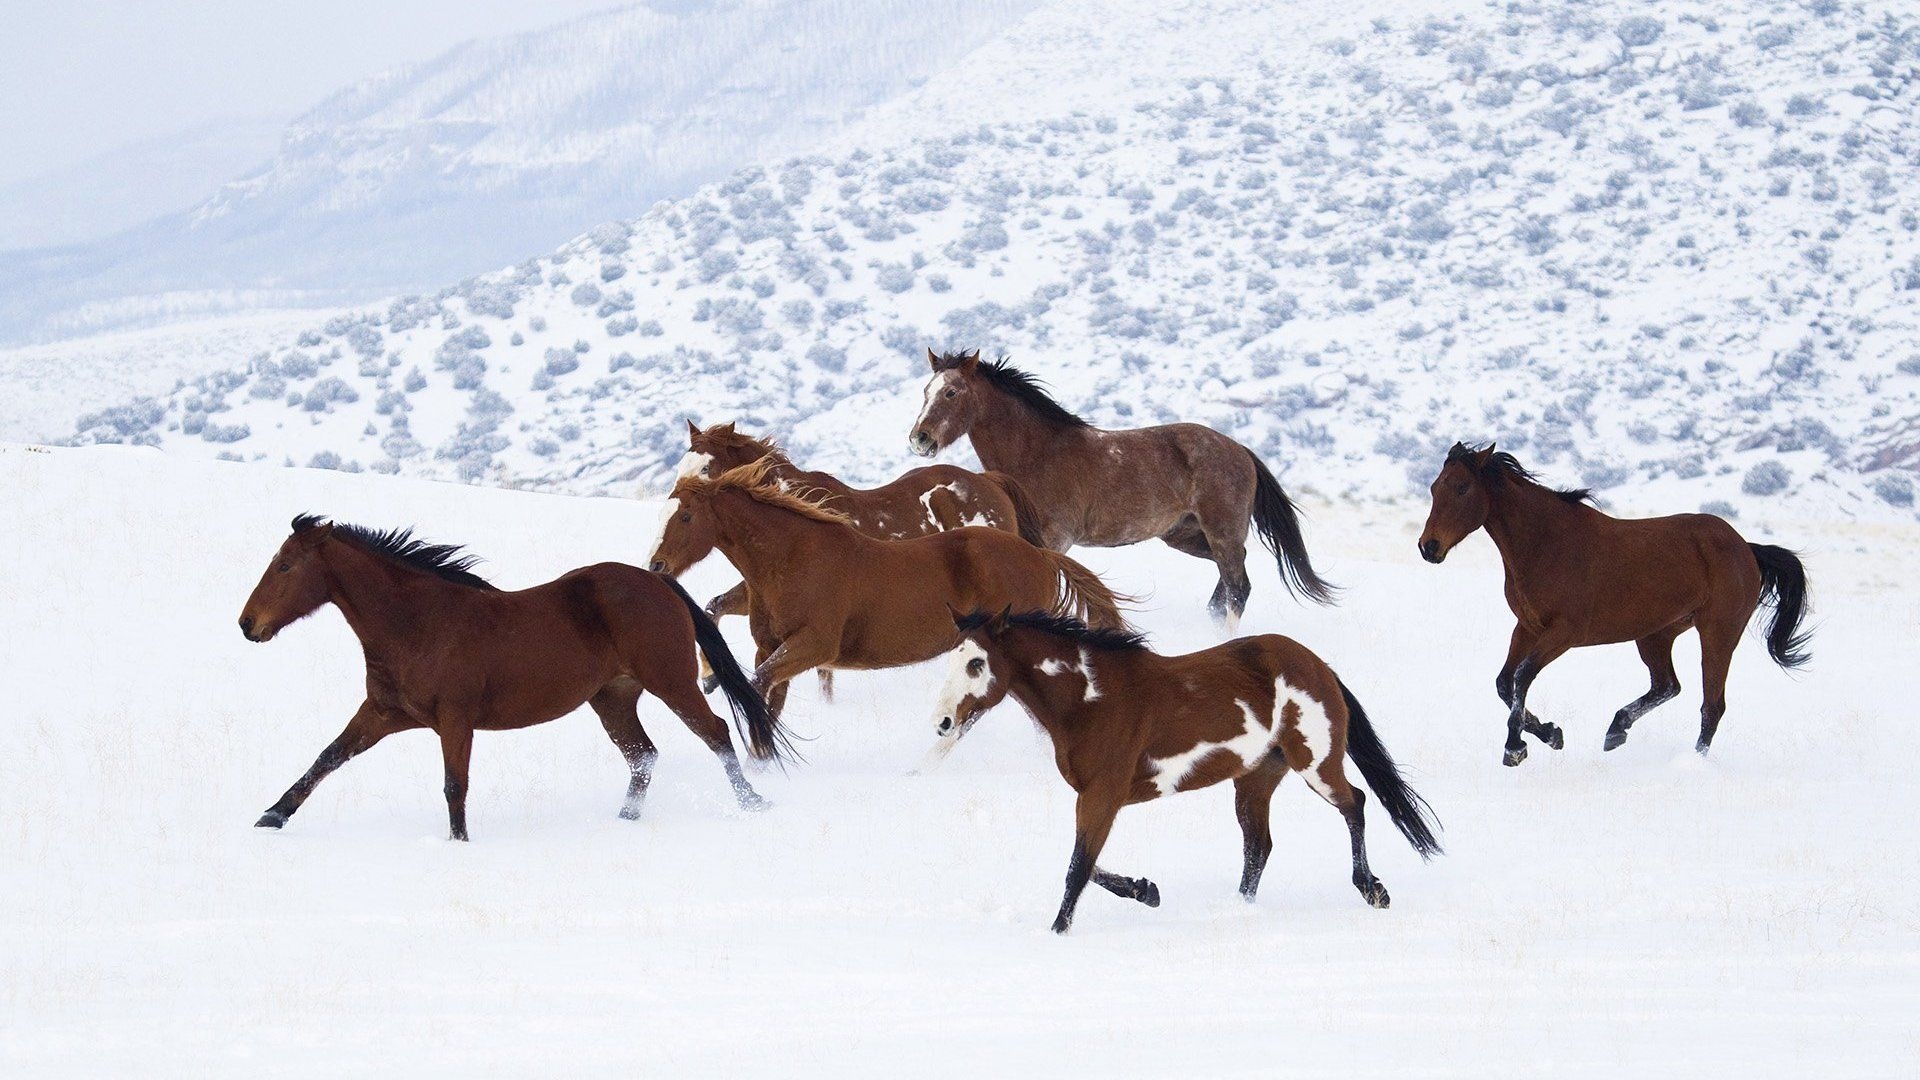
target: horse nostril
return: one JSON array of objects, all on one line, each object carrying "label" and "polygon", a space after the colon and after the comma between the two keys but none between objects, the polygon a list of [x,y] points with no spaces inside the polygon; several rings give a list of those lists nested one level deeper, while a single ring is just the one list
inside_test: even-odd
[{"label": "horse nostril", "polygon": [[243,615],[239,618],[238,623],[239,627],[242,631],[244,636],[251,637],[253,628],[253,620],[248,616]]},{"label": "horse nostril", "polygon": [[1425,560],[1431,563],[1438,563],[1441,559],[1439,541],[1430,539],[1422,542],[1418,545],[1420,553]]},{"label": "horse nostril", "polygon": [[650,572],[659,573],[664,573],[665,567],[665,563],[659,560],[654,560],[649,565]]},{"label": "horse nostril", "polygon": [[953,725],[953,721],[952,717],[944,717],[939,727],[940,734],[944,734],[950,731]]}]

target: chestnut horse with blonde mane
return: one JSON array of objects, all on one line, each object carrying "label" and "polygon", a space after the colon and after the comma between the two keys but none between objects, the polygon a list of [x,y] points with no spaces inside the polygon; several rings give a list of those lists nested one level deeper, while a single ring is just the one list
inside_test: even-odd
[{"label": "chestnut horse with blonde mane", "polygon": [[427,544],[405,530],[381,531],[300,515],[244,606],[238,625],[247,639],[261,643],[330,602],[338,607],[364,650],[366,697],[342,732],[305,773],[257,822],[258,827],[281,829],[324,778],[392,733],[421,727],[435,731],[441,740],[451,839],[468,840],[465,805],[474,731],[516,729],[557,719],[584,704],[591,705],[631,771],[621,818],[638,818],[658,754],[635,709],[642,694],[652,690],[719,757],[741,806],[756,809],[763,802],[744,777],[725,723],[711,710],[696,684],[695,644],[711,661],[754,757],[773,760],[789,754],[785,734],[726,647],[719,630],[677,583],[631,565],[604,563],[575,570],[551,582],[520,591],[502,591],[470,571],[475,559],[454,546]]},{"label": "chestnut horse with blonde mane", "polygon": [[1423,558],[1436,564],[1470,534],[1484,527],[1503,558],[1506,599],[1516,618],[1506,661],[1496,679],[1496,692],[1509,710],[1503,763],[1513,767],[1527,758],[1522,731],[1559,750],[1565,739],[1559,727],[1539,721],[1525,706],[1530,686],[1541,670],[1571,648],[1633,641],[1651,677],[1650,690],[1616,712],[1603,744],[1608,752],[1623,744],[1635,720],[1678,694],[1680,686],[1670,654],[1675,639],[1689,628],[1699,631],[1704,686],[1697,751],[1706,754],[1725,710],[1725,686],[1733,652],[1756,609],[1764,603],[1775,609],[1766,637],[1769,654],[1784,669],[1807,663],[1806,634],[1799,629],[1806,605],[1806,575],[1800,559],[1784,547],[1749,543],[1724,519],[1703,513],[1643,519],[1615,519],[1592,506],[1586,489],[1556,490],[1544,486],[1509,453],[1455,443],[1431,487],[1432,510],[1417,545]]},{"label": "chestnut horse with blonde mane", "polygon": [[1177,551],[1215,563],[1220,577],[1209,607],[1231,635],[1243,612],[1252,587],[1244,565],[1250,524],[1277,558],[1281,581],[1289,591],[1321,603],[1332,603],[1334,587],[1317,575],[1308,557],[1294,504],[1266,466],[1247,448],[1209,427],[1187,423],[1128,430],[1100,430],[1058,404],[1034,377],[1001,360],[982,362],[978,352],[937,354],[927,351],[933,375],[925,389],[923,407],[908,436],[911,450],[929,458],[964,435],[969,437],[984,468],[1012,476],[1039,512],[1044,545],[1062,552],[1075,545],[1113,548],[1158,538]]},{"label": "chestnut horse with blonde mane", "polygon": [[1357,700],[1326,663],[1297,641],[1276,635],[1241,638],[1192,654],[1168,657],[1152,652],[1137,633],[1091,629],[1078,621],[1045,612],[952,615],[962,639],[950,655],[949,672],[936,712],[940,745],[949,749],[983,714],[1011,694],[1045,730],[1054,745],[1057,768],[1077,794],[1075,840],[1054,932],[1069,930],[1080,895],[1088,882],[1152,907],[1161,899],[1153,881],[1104,872],[1096,864],[1117,815],[1126,806],[1231,780],[1243,839],[1242,898],[1254,900],[1272,845],[1269,816],[1272,793],[1288,772],[1296,772],[1345,819],[1349,833],[1353,884],[1372,907],[1388,907],[1389,892],[1369,868],[1365,844],[1364,793],[1347,778],[1342,759],[1350,757],[1394,824],[1424,859],[1440,851],[1427,804],[1407,786]]},{"label": "chestnut horse with blonde mane", "polygon": [[[979,473],[945,464],[914,468],[884,486],[868,489],[853,488],[827,472],[799,469],[776,442],[738,432],[732,421],[702,429],[688,420],[689,448],[677,467],[678,477],[713,477],[764,458],[769,460],[768,475],[791,490],[806,493],[828,508],[843,514],[851,525],[876,539],[905,539],[972,525],[1015,532],[1031,543],[1041,544],[1036,513],[1012,478],[1000,473]],[[708,602],[706,611],[716,619],[748,613],[747,585],[743,582]],[[823,696],[831,697],[831,669],[818,671]]]},{"label": "chestnut horse with blonde mane", "polygon": [[650,565],[657,572],[677,576],[718,548],[742,574],[748,586],[750,627],[757,649],[754,684],[779,716],[790,679],[815,668],[874,670],[923,662],[951,649],[957,638],[947,610],[1006,604],[1079,615],[1100,626],[1125,627],[1117,596],[1089,570],[1064,555],[1031,545],[1010,532],[971,526],[903,540],[875,539],[819,499],[784,488],[774,477],[772,463],[763,458],[710,479],[691,475],[677,483],[669,500],[664,527]]}]

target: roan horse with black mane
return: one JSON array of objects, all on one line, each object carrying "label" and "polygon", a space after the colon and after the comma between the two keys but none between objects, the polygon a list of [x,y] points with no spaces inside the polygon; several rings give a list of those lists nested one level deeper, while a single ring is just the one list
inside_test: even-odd
[{"label": "roan horse with black mane", "polygon": [[1558,491],[1542,486],[1511,454],[1455,443],[1431,488],[1433,504],[1418,546],[1423,559],[1437,564],[1468,535],[1484,527],[1500,552],[1504,566],[1506,599],[1517,620],[1496,690],[1509,712],[1504,764],[1517,766],[1527,755],[1523,730],[1558,750],[1565,742],[1559,727],[1541,722],[1525,707],[1529,687],[1542,669],[1571,648],[1634,641],[1652,679],[1649,691],[1616,712],[1603,744],[1610,751],[1623,744],[1636,719],[1678,694],[1679,684],[1670,655],[1674,640],[1690,627],[1699,630],[1704,686],[1697,751],[1706,754],[1725,710],[1725,684],[1733,652],[1757,607],[1766,602],[1776,608],[1767,636],[1768,653],[1782,668],[1797,668],[1808,660],[1800,624],[1806,607],[1806,577],[1799,557],[1782,547],[1747,543],[1727,521],[1709,514],[1686,514],[1647,519],[1616,519],[1590,505],[1586,489]]},{"label": "roan horse with black mane", "polygon": [[331,601],[363,644],[367,696],[344,730],[256,825],[280,829],[327,775],[394,732],[428,727],[441,737],[451,837],[466,841],[465,799],[474,731],[515,729],[557,719],[585,703],[591,705],[630,768],[630,786],[620,817],[638,818],[657,754],[637,715],[636,702],[648,690],[660,697],[719,757],[743,808],[763,805],[743,774],[724,722],[710,709],[696,682],[695,642],[713,664],[754,757],[771,760],[788,755],[786,736],[727,649],[719,630],[677,583],[636,567],[611,562],[585,567],[528,590],[503,592],[470,571],[475,559],[454,546],[426,544],[404,530],[380,531],[299,516],[243,608],[238,624],[248,640],[263,642]]},{"label": "roan horse with black mane", "polygon": [[1033,377],[1001,360],[981,362],[978,352],[937,355],[928,350],[933,375],[924,392],[924,405],[908,439],[913,452],[929,457],[966,434],[985,468],[1012,476],[1040,513],[1043,544],[1061,552],[1077,544],[1098,547],[1122,546],[1157,538],[1179,551],[1217,564],[1220,579],[1208,606],[1231,634],[1241,616],[1252,587],[1245,569],[1246,540],[1250,521],[1277,557],[1281,580],[1289,590],[1325,604],[1331,602],[1334,588],[1315,573],[1305,548],[1294,504],[1265,465],[1250,450],[1211,428],[1186,423],[1116,431],[1098,429],[1056,403]]},{"label": "roan horse with black mane", "polygon": [[1364,795],[1346,776],[1343,759],[1351,758],[1392,821],[1424,859],[1440,850],[1426,804],[1405,783],[1358,701],[1326,663],[1297,641],[1276,635],[1241,638],[1189,655],[1165,656],[1152,652],[1137,633],[1095,629],[1053,613],[1000,611],[952,615],[962,639],[950,655],[949,675],[936,710],[940,746],[949,748],[987,711],[1011,694],[1046,731],[1054,745],[1057,768],[1077,794],[1075,840],[1055,932],[1069,929],[1081,892],[1090,881],[1122,897],[1157,907],[1160,897],[1154,882],[1103,871],[1096,865],[1116,816],[1127,805],[1232,780],[1244,844],[1241,895],[1253,901],[1272,846],[1269,816],[1272,793],[1288,772],[1299,772],[1314,791],[1342,814],[1350,833],[1353,884],[1372,907],[1388,907],[1389,892],[1370,870],[1365,846]]}]

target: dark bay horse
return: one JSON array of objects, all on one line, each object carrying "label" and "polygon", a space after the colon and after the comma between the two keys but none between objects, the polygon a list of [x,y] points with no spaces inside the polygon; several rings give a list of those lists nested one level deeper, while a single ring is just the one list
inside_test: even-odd
[{"label": "dark bay horse", "polygon": [[903,540],[874,539],[818,500],[781,487],[765,458],[713,478],[687,477],[676,484],[651,568],[678,576],[717,547],[742,574],[749,588],[751,631],[758,650],[754,682],[778,717],[791,679],[814,668],[873,670],[924,662],[950,649],[957,639],[947,610],[1006,604],[1078,614],[1101,626],[1125,626],[1117,597],[1093,573],[1066,556],[1030,544],[1008,532],[970,526]]},{"label": "dark bay horse", "polygon": [[1805,664],[1807,634],[1799,630],[1806,603],[1806,577],[1799,557],[1782,547],[1749,543],[1723,518],[1701,513],[1645,519],[1615,519],[1592,506],[1586,490],[1557,491],[1543,486],[1510,454],[1456,443],[1431,487],[1432,509],[1418,546],[1426,561],[1439,564],[1456,544],[1484,526],[1504,561],[1506,599],[1517,620],[1495,690],[1509,711],[1504,763],[1517,766],[1527,755],[1523,730],[1558,750],[1565,738],[1557,726],[1540,722],[1525,706],[1529,687],[1542,669],[1571,648],[1633,641],[1651,676],[1650,690],[1615,713],[1603,746],[1610,751],[1623,744],[1634,721],[1680,692],[1670,652],[1675,638],[1691,627],[1700,633],[1703,699],[1697,751],[1707,753],[1725,709],[1725,684],[1733,652],[1757,607],[1766,602],[1776,609],[1766,637],[1769,654],[1784,669]]},{"label": "dark bay horse", "polygon": [[557,719],[585,703],[591,705],[629,766],[631,783],[620,817],[638,817],[658,754],[637,716],[636,703],[646,690],[658,695],[720,758],[742,807],[757,808],[762,802],[743,774],[724,721],[714,714],[696,685],[695,643],[711,661],[754,757],[773,760],[788,754],[786,736],[727,649],[718,629],[675,582],[633,566],[609,562],[586,567],[527,590],[501,591],[470,571],[474,560],[454,546],[426,544],[405,531],[380,531],[299,516],[243,608],[238,624],[247,639],[261,643],[328,603],[336,604],[364,647],[367,696],[343,731],[256,825],[279,829],[327,775],[394,732],[428,727],[441,737],[451,838],[466,841],[465,800],[474,731],[515,729]]},{"label": "dark bay horse", "polygon": [[[1015,482],[1003,473],[978,473],[948,464],[911,469],[883,487],[854,489],[829,473],[799,469],[775,442],[738,432],[732,422],[701,428],[689,421],[689,449],[678,466],[679,477],[713,477],[767,457],[773,482],[818,499],[821,504],[844,515],[857,530],[879,539],[904,539],[973,525],[1018,533],[1031,543],[1041,544],[1036,514]],[[716,620],[750,611],[745,582],[708,602],[707,610]],[[831,696],[831,668],[819,670],[823,696]]]},{"label": "dark bay horse", "polygon": [[1069,930],[1080,895],[1090,880],[1117,895],[1157,907],[1160,893],[1151,881],[1102,871],[1096,863],[1118,813],[1124,806],[1232,780],[1244,845],[1242,896],[1253,901],[1271,848],[1270,799],[1286,773],[1300,772],[1312,789],[1343,815],[1350,834],[1353,883],[1370,905],[1385,909],[1390,895],[1368,866],[1364,836],[1364,792],[1350,784],[1342,759],[1349,756],[1393,822],[1424,859],[1440,851],[1426,803],[1406,785],[1357,700],[1323,660],[1290,638],[1275,635],[1241,638],[1186,656],[1163,656],[1150,651],[1137,633],[1096,629],[1052,613],[1015,613],[953,615],[961,640],[950,656],[949,674],[936,713],[939,734],[949,747],[985,712],[1011,694],[1051,736],[1060,774],[1077,793],[1075,841],[1054,932]]},{"label": "dark bay horse", "polygon": [[1251,588],[1244,564],[1250,522],[1277,557],[1281,580],[1291,592],[1329,604],[1335,588],[1315,574],[1307,553],[1294,504],[1265,465],[1251,451],[1219,432],[1193,423],[1114,431],[1095,428],[1057,403],[1032,376],[1001,360],[981,362],[978,352],[937,355],[928,350],[933,375],[924,392],[924,406],[910,433],[912,451],[928,457],[967,435],[986,469],[1011,475],[1039,512],[1044,545],[1063,552],[1075,544],[1099,547],[1122,546],[1158,538],[1178,551],[1216,563],[1220,577],[1209,608],[1231,633],[1237,625]]}]

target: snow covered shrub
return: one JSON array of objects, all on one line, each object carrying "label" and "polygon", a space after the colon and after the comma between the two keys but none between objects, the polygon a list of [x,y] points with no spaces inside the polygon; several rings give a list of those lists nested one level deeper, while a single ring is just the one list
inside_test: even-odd
[{"label": "snow covered shrub", "polygon": [[1729,109],[1729,118],[1739,127],[1761,127],[1767,123],[1767,113],[1764,107],[1749,99],[1737,103]]},{"label": "snow covered shrub", "polygon": [[548,348],[545,353],[544,373],[554,376],[570,373],[579,367],[578,355],[573,349],[557,348]]},{"label": "snow covered shrub", "polygon": [[539,333],[544,332],[547,328],[547,322],[543,316],[535,315],[529,318],[528,323],[528,327],[532,332]]},{"label": "snow covered shrub", "polygon": [[1777,23],[1764,27],[1756,33],[1753,40],[1756,47],[1764,51],[1770,51],[1792,42],[1795,36],[1795,29],[1791,24]]},{"label": "snow covered shrub", "polygon": [[476,354],[469,353],[451,367],[453,376],[452,387],[457,390],[477,389],[482,385],[487,367],[484,361]]},{"label": "snow covered shrub", "polygon": [[1727,519],[1733,519],[1738,517],[1737,509],[1727,501],[1721,500],[1712,500],[1701,503],[1700,512]]},{"label": "snow covered shrub", "polygon": [[208,421],[199,433],[204,441],[217,444],[229,444],[247,439],[250,435],[250,428],[247,424],[223,425]]},{"label": "snow covered shrub", "polygon": [[620,337],[637,330],[639,323],[636,317],[629,315],[623,317],[610,320],[606,323],[606,332],[609,337]]},{"label": "snow covered shrub", "polygon": [[630,352],[620,352],[609,359],[609,374],[629,368],[638,368],[639,362]]},{"label": "snow covered shrub", "polygon": [[1764,461],[1751,468],[1742,479],[1741,490],[1746,494],[1758,497],[1769,497],[1784,491],[1791,483],[1791,472],[1779,461]]},{"label": "snow covered shrub", "polygon": [[638,324],[637,333],[643,337],[659,337],[664,335],[664,328],[658,320],[650,319]]},{"label": "snow covered shrub", "polygon": [[1654,43],[1662,36],[1664,29],[1664,21],[1648,16],[1635,16],[1622,20],[1615,28],[1615,35],[1629,48],[1645,47]]},{"label": "snow covered shrub", "polygon": [[299,379],[310,378],[317,375],[320,364],[312,355],[299,350],[289,350],[282,358],[280,365],[281,373],[291,379]]},{"label": "snow covered shrub", "polygon": [[1791,96],[1784,109],[1788,115],[1799,117],[1804,116],[1814,116],[1824,111],[1824,107],[1819,100],[1808,94],[1800,93]]},{"label": "snow covered shrub", "polygon": [[912,289],[915,279],[914,271],[905,265],[896,263],[887,263],[878,267],[875,273],[875,283],[882,289],[890,293],[902,293]]},{"label": "snow covered shrub", "polygon": [[585,307],[590,307],[599,303],[602,297],[602,293],[599,287],[591,282],[582,282],[571,291],[570,298],[575,305]]},{"label": "snow covered shrub", "polygon": [[1914,502],[1914,488],[1910,478],[1901,474],[1887,473],[1876,479],[1872,488],[1875,494],[1888,504],[1898,507],[1911,507]]},{"label": "snow covered shrub", "polygon": [[330,450],[323,450],[313,455],[307,464],[309,468],[333,470],[342,470],[345,464],[339,454]]},{"label": "snow covered shrub", "polygon": [[823,370],[834,372],[844,371],[847,360],[847,350],[821,342],[813,345],[807,350],[806,359]]},{"label": "snow covered shrub", "polygon": [[389,415],[399,412],[404,413],[408,407],[405,396],[401,392],[393,390],[385,390],[376,399],[374,408],[377,415]]},{"label": "snow covered shrub", "polygon": [[425,388],[428,383],[420,368],[416,367],[411,369],[403,384],[405,392],[410,393],[417,392]]},{"label": "snow covered shrub", "polygon": [[734,271],[738,265],[738,258],[733,253],[716,250],[709,250],[698,259],[697,272],[700,282],[709,284]]},{"label": "snow covered shrub", "polygon": [[627,273],[626,265],[615,262],[611,262],[602,265],[599,274],[602,282],[610,283],[619,279]]},{"label": "snow covered shrub", "polygon": [[996,217],[985,217],[969,223],[964,229],[958,241],[959,246],[964,250],[982,252],[1004,249],[1009,243],[1009,237],[1001,221]]},{"label": "snow covered shrub", "polygon": [[814,308],[811,302],[804,299],[794,299],[783,304],[780,309],[782,318],[789,324],[804,329],[812,324]]},{"label": "snow covered shrub", "polygon": [[317,382],[306,395],[304,407],[309,412],[330,411],[333,403],[351,403],[357,401],[360,395],[340,377],[328,377]]}]

